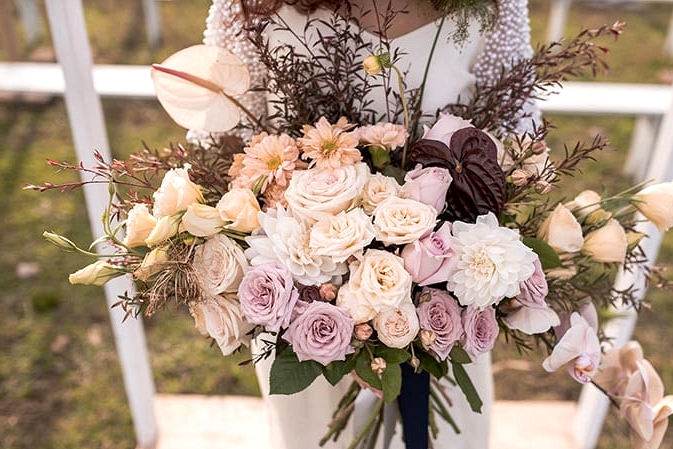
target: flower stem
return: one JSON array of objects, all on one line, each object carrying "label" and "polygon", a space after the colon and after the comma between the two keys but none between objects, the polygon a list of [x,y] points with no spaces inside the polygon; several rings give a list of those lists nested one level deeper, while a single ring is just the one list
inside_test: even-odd
[{"label": "flower stem", "polygon": [[375,423],[378,418],[378,416],[382,409],[384,401],[383,398],[378,399],[372,412],[369,418],[363,427],[358,433],[347,449],[355,449],[360,442],[370,433],[372,427]]}]

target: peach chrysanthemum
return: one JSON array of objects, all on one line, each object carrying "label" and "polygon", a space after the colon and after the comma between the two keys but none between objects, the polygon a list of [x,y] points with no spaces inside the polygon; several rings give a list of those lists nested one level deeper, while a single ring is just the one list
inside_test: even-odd
[{"label": "peach chrysanthemum", "polygon": [[248,181],[250,187],[255,187],[261,181],[259,193],[264,193],[269,184],[274,183],[282,186],[286,186],[295,168],[295,164],[299,155],[299,151],[295,141],[289,136],[285,134],[277,135],[269,135],[262,133],[251,141],[250,145],[244,149],[245,155],[242,168],[239,176]]},{"label": "peach chrysanthemum", "polygon": [[303,129],[304,137],[297,139],[303,151],[303,158],[311,160],[311,165],[321,169],[338,168],[344,166],[351,165],[363,159],[357,146],[359,142],[358,132],[346,132],[349,127],[345,121],[340,119],[335,126],[330,124],[325,117],[321,117],[319,121],[314,126],[304,125]]}]

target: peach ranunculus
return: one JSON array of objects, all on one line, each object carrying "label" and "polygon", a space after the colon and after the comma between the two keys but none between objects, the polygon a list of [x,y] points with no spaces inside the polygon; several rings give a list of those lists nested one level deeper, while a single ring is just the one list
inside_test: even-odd
[{"label": "peach ranunculus", "polygon": [[405,348],[414,340],[420,329],[420,325],[414,304],[409,300],[394,308],[390,307],[383,308],[376,316],[373,320],[373,325],[377,332],[379,340],[388,347],[395,348]]},{"label": "peach ranunculus", "polygon": [[543,361],[543,368],[550,373],[565,366],[572,377],[580,383],[589,383],[597,372],[601,354],[601,349],[599,340],[595,330],[579,313],[573,312],[570,318],[570,327],[559,340],[553,350],[551,355]]},{"label": "peach ranunculus", "polygon": [[625,259],[627,250],[627,241],[626,232],[618,221],[614,219],[610,219],[605,225],[589,233],[585,237],[582,252],[588,255],[595,261],[605,263],[623,263]]},{"label": "peach ranunculus", "polygon": [[225,193],[216,206],[222,220],[226,222],[224,228],[240,232],[249,233],[260,226],[258,216],[260,209],[259,204],[254,194],[250,189],[240,188],[234,188]]},{"label": "peach ranunculus", "polygon": [[650,221],[661,231],[665,231],[673,226],[673,182],[666,182],[645,187],[634,196],[635,201],[634,206]]},{"label": "peach ranunculus", "polygon": [[377,234],[376,239],[387,245],[401,245],[414,242],[432,230],[436,222],[437,212],[434,207],[415,200],[396,197],[390,197],[381,203],[374,212],[374,224]]},{"label": "peach ranunculus", "polygon": [[173,215],[179,212],[186,210],[188,206],[194,203],[202,203],[204,199],[201,191],[201,187],[190,180],[188,172],[191,167],[190,164],[185,164],[183,168],[170,169],[165,175],[159,188],[154,194],[153,215],[159,219],[163,217]]},{"label": "peach ranunculus", "polygon": [[581,225],[569,209],[559,203],[554,210],[545,220],[538,231],[538,236],[558,252],[566,252],[571,253],[580,251],[584,242]]}]

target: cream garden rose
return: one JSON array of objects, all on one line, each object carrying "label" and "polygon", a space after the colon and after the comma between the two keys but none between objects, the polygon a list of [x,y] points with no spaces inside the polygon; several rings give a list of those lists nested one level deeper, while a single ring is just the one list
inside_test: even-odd
[{"label": "cream garden rose", "polygon": [[292,215],[305,221],[314,222],[322,218],[332,216],[357,206],[361,190],[368,177],[369,169],[367,165],[362,162],[333,169],[316,169],[295,171],[287,189],[285,193],[285,198]]},{"label": "cream garden rose", "polygon": [[434,207],[411,199],[395,197],[390,197],[381,203],[374,212],[374,224],[377,234],[376,239],[387,245],[402,245],[416,241],[422,236],[432,230],[436,222],[437,212]]},{"label": "cream garden rose", "polygon": [[243,316],[235,294],[230,293],[222,296],[213,296],[194,304],[190,305],[189,310],[195,321],[196,328],[202,335],[209,336],[215,340],[223,355],[228,355],[232,353],[242,344],[249,345],[250,339],[249,333],[255,326],[247,322]]},{"label": "cream garden rose", "polygon": [[343,262],[352,256],[358,257],[362,255],[364,248],[375,238],[375,230],[370,218],[364,212],[362,208],[356,208],[346,212],[342,212],[334,216],[320,220],[311,227],[309,246],[314,250],[316,255],[330,257],[337,263]]},{"label": "cream garden rose", "polygon": [[411,301],[401,303],[397,308],[387,307],[381,310],[376,316],[373,321],[373,325],[377,332],[379,340],[388,347],[395,348],[405,348],[414,340],[420,329],[419,321],[415,307]]},{"label": "cream garden rose", "polygon": [[185,164],[183,168],[178,168],[170,170],[166,173],[159,188],[153,195],[154,200],[153,215],[158,218],[171,215],[184,210],[191,204],[204,201],[203,195],[201,191],[201,187],[191,181],[188,172],[191,167],[190,164]]},{"label": "cream garden rose", "polygon": [[240,282],[248,268],[248,262],[240,246],[230,238],[222,234],[217,234],[206,240],[204,244],[197,246],[194,252],[193,267],[199,275],[203,290],[214,296],[226,292],[234,292],[238,289]]},{"label": "cream garden rose", "polygon": [[379,172],[369,175],[364,185],[361,195],[361,206],[367,214],[372,215],[377,206],[389,197],[397,196],[401,188],[399,184],[394,178],[384,175]]}]

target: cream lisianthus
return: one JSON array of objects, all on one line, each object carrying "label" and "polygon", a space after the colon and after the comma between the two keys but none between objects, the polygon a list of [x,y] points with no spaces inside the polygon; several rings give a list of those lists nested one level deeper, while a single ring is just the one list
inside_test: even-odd
[{"label": "cream lisianthus", "polygon": [[388,198],[394,196],[398,196],[401,187],[397,181],[392,177],[384,175],[378,171],[368,176],[362,191],[361,206],[368,215],[372,215],[377,206],[382,202]]},{"label": "cream lisianthus", "polygon": [[151,248],[157,246],[176,235],[177,235],[180,229],[181,219],[181,214],[179,213],[174,215],[164,216],[159,219],[145,241],[146,245]]},{"label": "cream lisianthus", "polygon": [[356,208],[346,212],[342,212],[334,216],[325,218],[317,222],[311,227],[309,246],[314,250],[316,255],[330,257],[337,263],[344,262],[352,256],[360,257],[364,249],[375,237],[375,230],[370,218],[364,212],[361,208]]},{"label": "cream lisianthus", "polygon": [[146,281],[155,274],[161,271],[169,260],[166,248],[162,247],[156,247],[145,255],[141,264],[133,273],[134,277],[142,281]]},{"label": "cream lisianthus", "polygon": [[204,199],[201,191],[201,187],[191,181],[188,174],[191,164],[185,164],[183,168],[170,169],[165,175],[159,188],[153,195],[154,201],[153,210],[153,214],[156,218],[160,218],[178,213],[187,209],[190,204],[197,203],[202,203]]},{"label": "cream lisianthus", "polygon": [[646,187],[634,195],[634,205],[639,211],[661,231],[665,231],[673,226],[673,182],[667,182],[653,185]]},{"label": "cream lisianthus", "polygon": [[216,206],[222,220],[226,221],[225,228],[240,232],[250,232],[259,227],[258,214],[260,210],[259,204],[254,194],[250,189],[240,188],[234,188],[225,193]]},{"label": "cream lisianthus", "polygon": [[323,218],[335,215],[342,211],[346,211],[358,205],[360,193],[369,173],[369,168],[364,162],[339,168],[327,170],[317,168],[295,172],[285,193],[285,198],[292,215],[297,218],[311,223]]},{"label": "cream lisianthus", "polygon": [[425,234],[431,231],[435,225],[437,216],[437,210],[431,206],[412,199],[391,197],[381,203],[374,212],[374,226],[376,230],[376,239],[387,245],[404,245],[415,241]]},{"label": "cream lisianthus", "polygon": [[126,273],[126,271],[115,266],[104,260],[99,260],[69,275],[69,282],[72,284],[92,285],[101,286],[110,280]]},{"label": "cream lisianthus", "polygon": [[304,125],[303,130],[304,136],[298,139],[298,143],[303,151],[303,158],[308,159],[316,168],[327,169],[339,168],[345,166],[352,165],[362,160],[362,155],[357,147],[359,143],[358,133],[353,131],[348,132],[344,129],[348,126],[340,122],[335,125],[329,123],[325,117],[321,117],[315,126]]},{"label": "cream lisianthus", "polygon": [[498,226],[498,221],[494,214],[490,213],[478,217],[475,224],[464,223],[459,221],[454,222],[452,228],[451,247],[456,263],[448,278],[448,290],[452,291],[462,305],[483,308],[496,304],[504,298],[516,296],[520,291],[520,283],[525,281],[534,273],[537,257],[534,252],[520,241],[518,231]]},{"label": "cream lisianthus", "polygon": [[220,215],[219,211],[215,208],[205,204],[195,203],[188,206],[186,211],[182,218],[182,226],[186,231],[195,236],[202,237],[206,237],[214,235],[221,231],[225,224]]},{"label": "cream lisianthus", "polygon": [[596,192],[592,190],[584,190],[577,195],[574,199],[564,204],[564,206],[580,219],[601,208],[601,196]]},{"label": "cream lisianthus", "polygon": [[625,259],[628,244],[625,230],[618,221],[614,219],[610,219],[605,225],[587,234],[584,240],[584,244],[582,248],[582,252],[588,255],[597,262],[610,263],[614,262],[623,263]]},{"label": "cream lisianthus", "polygon": [[563,204],[558,204],[552,213],[545,220],[538,231],[538,236],[558,252],[568,252],[570,253],[579,251],[582,247],[584,241],[581,226],[574,215]]},{"label": "cream lisianthus", "polygon": [[135,204],[132,209],[128,212],[128,216],[126,222],[126,234],[122,243],[128,247],[145,246],[145,241],[156,224],[157,220],[154,216],[151,215],[146,204]]}]

